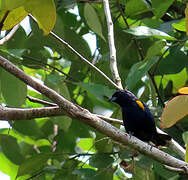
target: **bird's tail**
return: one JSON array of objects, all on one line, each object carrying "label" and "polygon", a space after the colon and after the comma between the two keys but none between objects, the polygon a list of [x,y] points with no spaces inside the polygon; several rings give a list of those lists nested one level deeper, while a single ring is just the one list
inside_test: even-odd
[{"label": "bird's tail", "polygon": [[168,142],[172,139],[172,137],[166,134],[159,134],[159,132],[157,136],[154,136],[153,140],[152,140],[155,145],[158,146],[166,146]]}]

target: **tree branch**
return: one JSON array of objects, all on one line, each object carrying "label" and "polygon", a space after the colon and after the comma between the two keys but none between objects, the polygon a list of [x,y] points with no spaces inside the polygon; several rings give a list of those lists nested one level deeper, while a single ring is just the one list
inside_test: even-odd
[{"label": "tree branch", "polygon": [[20,26],[20,24],[16,24],[18,25],[14,26],[12,30],[4,37],[0,40],[0,45],[2,45],[9,40],[10,40],[15,33],[18,29]]},{"label": "tree branch", "polygon": [[178,168],[182,169],[184,173],[188,174],[188,165],[187,163],[176,158],[154,147],[153,147],[147,143],[143,142],[135,137],[123,132],[115,127],[97,117],[97,115],[91,113],[86,109],[74,104],[63,97],[53,90],[42,84],[41,84],[33,79],[13,64],[6,59],[0,56],[0,66],[33,88],[52,100],[53,101],[58,104],[58,106],[64,110],[66,114],[70,117],[77,119],[90,126],[102,133],[112,138],[112,139],[121,143],[124,145],[129,145],[130,147],[135,149],[144,154],[161,163],[171,167]]},{"label": "tree branch", "polygon": [[75,54],[84,62],[87,64],[93,69],[100,74],[112,85],[117,89],[119,89],[119,86],[118,86],[104,73],[89,61],[85,58],[78,52],[69,44],[61,38],[55,34],[55,33],[51,31],[50,34],[51,35],[61,43],[63,44],[68,48]]},{"label": "tree branch", "polygon": [[51,107],[37,108],[25,109],[17,108],[13,108],[1,107],[0,110],[0,120],[28,120],[36,118],[48,117],[53,116],[57,116],[64,115],[63,110],[57,106],[55,107]]},{"label": "tree branch", "polygon": [[110,11],[109,2],[108,0],[103,0],[105,15],[106,15],[106,19],[108,28],[108,38],[110,53],[110,65],[111,71],[113,78],[117,85],[118,85],[119,89],[123,89],[123,87],[121,83],[121,78],[120,78],[117,66],[116,51],[114,40],[114,35],[113,24]]},{"label": "tree branch", "polygon": [[[28,120],[36,118],[50,117],[53,116],[60,116],[65,115],[63,110],[56,105],[58,104],[52,103],[28,96],[27,97],[30,101],[46,105],[53,106],[53,108],[50,107],[46,108],[38,108],[30,109],[12,108],[3,108],[5,107],[0,108],[0,120]],[[175,152],[180,155],[180,156],[184,161],[185,155],[185,149],[179,145],[176,141],[172,139],[169,143],[169,147]],[[123,125],[123,121],[121,120],[116,119],[107,117],[100,115],[96,115],[97,117],[102,119],[107,122],[116,124]],[[157,127],[157,131],[160,133],[164,133],[163,131],[158,128]]]},{"label": "tree branch", "polygon": [[28,96],[26,98],[30,101],[36,103],[42,104],[48,106],[57,106],[57,104],[46,101],[36,98],[26,95]]}]

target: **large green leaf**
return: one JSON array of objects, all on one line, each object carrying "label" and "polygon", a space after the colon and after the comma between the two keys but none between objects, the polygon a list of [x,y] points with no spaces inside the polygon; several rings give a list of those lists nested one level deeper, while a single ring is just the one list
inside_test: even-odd
[{"label": "large green leaf", "polygon": [[0,156],[0,163],[1,161],[0,166],[0,170],[4,173],[10,176],[12,180],[13,179],[17,179],[16,178],[17,171],[19,166],[14,164],[15,163],[12,163],[1,151]]},{"label": "large green leaf", "polygon": [[21,21],[30,13],[35,17],[39,26],[44,32],[44,34],[48,34],[53,28],[55,24],[56,20],[56,12],[55,5],[53,0],[26,0],[20,0],[17,2],[16,0],[16,2],[8,0],[9,1],[0,1],[0,9],[4,11],[1,11],[0,14],[1,20],[3,16],[4,17],[7,10],[11,10],[6,18],[3,26],[3,30],[9,30]]},{"label": "large green leaf", "polygon": [[182,71],[176,74],[163,75],[162,77],[160,76],[155,76],[155,80],[158,86],[160,85],[162,79],[163,88],[164,87],[166,87],[169,81],[172,81],[173,85],[173,93],[177,93],[177,90],[185,85],[186,82],[188,78],[188,76],[186,68],[185,67]]},{"label": "large green leaf", "polygon": [[46,166],[47,160],[52,156],[49,154],[40,154],[38,155],[37,155],[27,159],[23,162],[22,163],[19,167],[17,175],[18,177],[21,176],[25,175],[26,174],[30,174],[34,172],[36,172],[40,170]]},{"label": "large green leaf", "polygon": [[176,29],[180,31],[182,31],[186,32],[186,20],[184,17],[183,19],[176,23],[173,23],[172,26]]},{"label": "large green leaf", "polygon": [[126,30],[123,31],[126,32],[136,36],[145,37],[153,37],[159,39],[163,39],[170,40],[174,41],[177,40],[177,39],[173,37],[162,31],[156,30],[158,29],[153,29],[146,26],[138,26],[140,27],[133,28]]},{"label": "large green leaf", "polygon": [[56,20],[56,10],[54,2],[54,0],[27,0],[24,6],[26,11],[29,13],[31,13],[36,19],[39,26],[44,32],[45,35],[49,34],[49,33],[53,28],[55,24]]},{"label": "large green leaf", "polygon": [[94,167],[99,168],[104,168],[111,167],[113,162],[114,162],[114,159],[110,156],[106,154],[102,154],[103,153],[99,154],[96,154],[92,156],[91,157],[89,160],[89,164]]},{"label": "large green leaf", "polygon": [[4,135],[0,134],[0,144],[2,151],[10,161],[17,165],[21,164],[23,162],[25,158],[23,156],[20,152],[20,147],[19,147],[15,138],[9,135]]},{"label": "large green leaf", "polygon": [[171,48],[169,53],[166,57],[161,60],[159,66],[158,70],[160,73],[161,74],[173,74],[178,73],[184,69],[186,67],[188,67],[187,55],[182,51],[181,52],[181,47],[175,47]]},{"label": "large green leaf", "polygon": [[0,80],[1,78],[1,88],[2,94],[4,98],[5,99],[8,106],[17,107],[18,107],[25,103],[25,101],[27,93],[27,88],[26,84],[25,84],[20,80],[6,71],[4,70],[2,70]]},{"label": "large green leaf", "polygon": [[32,136],[37,138],[38,137],[43,135],[43,134],[35,120],[24,120],[20,121],[16,121],[12,123],[12,127],[17,131],[24,135]]},{"label": "large green leaf", "polygon": [[88,3],[86,3],[84,9],[84,14],[86,21],[88,25],[91,29],[92,30],[103,39],[105,40],[105,39],[102,32],[102,27],[101,22],[100,22],[97,14],[94,8]]},{"label": "large green leaf", "polygon": [[87,168],[81,168],[83,169],[78,169],[73,171],[73,174],[79,175],[81,178],[82,179],[87,180],[91,179],[92,180],[97,180],[97,176],[96,178],[97,172],[95,170]]},{"label": "large green leaf", "polygon": [[115,90],[112,90],[105,86],[99,84],[89,83],[85,83],[79,82],[81,83],[76,83],[80,86],[87,90],[91,93],[97,98],[100,100],[106,100],[105,97],[110,97],[114,91]]},{"label": "large green leaf", "polygon": [[152,0],[152,4],[153,10],[154,13],[157,18],[161,18],[166,12],[167,10],[174,1],[175,0]]},{"label": "large green leaf", "polygon": [[80,138],[80,139],[77,144],[77,147],[81,148],[82,151],[86,151],[86,153],[89,149],[90,152],[95,152],[96,151],[93,147],[93,142],[94,142],[93,138]]},{"label": "large green leaf", "polygon": [[[24,7],[22,6],[21,6],[17,7],[17,8],[10,11],[7,17],[4,22],[2,29],[3,30],[8,30],[12,28],[23,20],[29,13],[25,11]],[[0,17],[1,19],[5,16],[6,10],[4,10],[0,12]]]},{"label": "large green leaf", "polygon": [[125,8],[125,12],[127,16],[131,16],[140,14],[148,11],[149,10],[149,6],[146,1],[142,0],[130,0],[126,3]]},{"label": "large green leaf", "polygon": [[126,80],[126,84],[130,90],[132,90],[136,84],[149,70],[159,59],[158,55],[160,55],[162,50],[166,43],[163,41],[156,41],[148,50],[145,58],[144,61],[140,62],[137,63],[133,65],[128,76]]},{"label": "large green leaf", "polygon": [[3,1],[5,0],[0,0],[0,10],[11,10],[16,8],[20,6],[24,6],[22,5],[24,4],[26,0],[18,0],[15,1],[13,0],[14,1],[10,0]]}]

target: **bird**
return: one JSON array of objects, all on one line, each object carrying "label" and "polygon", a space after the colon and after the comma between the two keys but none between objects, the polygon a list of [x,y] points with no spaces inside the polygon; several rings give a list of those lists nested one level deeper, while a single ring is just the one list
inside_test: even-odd
[{"label": "bird", "polygon": [[170,136],[166,134],[162,134],[158,133],[156,127],[154,117],[150,111],[147,105],[136,97],[131,91],[127,90],[117,90],[112,96],[109,100],[110,102],[114,102],[120,105],[122,112],[123,123],[126,131],[127,133],[136,137],[141,140],[149,143],[150,142],[157,146],[167,146],[168,142],[171,140],[171,136]]}]

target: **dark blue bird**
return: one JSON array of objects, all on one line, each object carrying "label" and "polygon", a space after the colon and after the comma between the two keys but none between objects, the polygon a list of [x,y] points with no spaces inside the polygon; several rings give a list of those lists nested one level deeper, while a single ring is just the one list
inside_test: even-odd
[{"label": "dark blue bird", "polygon": [[125,128],[126,132],[132,135],[133,135],[143,141],[147,142],[151,142],[155,144],[157,146],[162,145],[160,146],[164,146],[168,143],[166,142],[171,140],[171,136],[164,134],[159,134],[156,129],[154,118],[146,104],[141,101],[131,92],[127,90],[124,90],[120,91],[116,91],[109,100],[109,101],[114,102],[120,105],[122,109],[122,115]]}]

